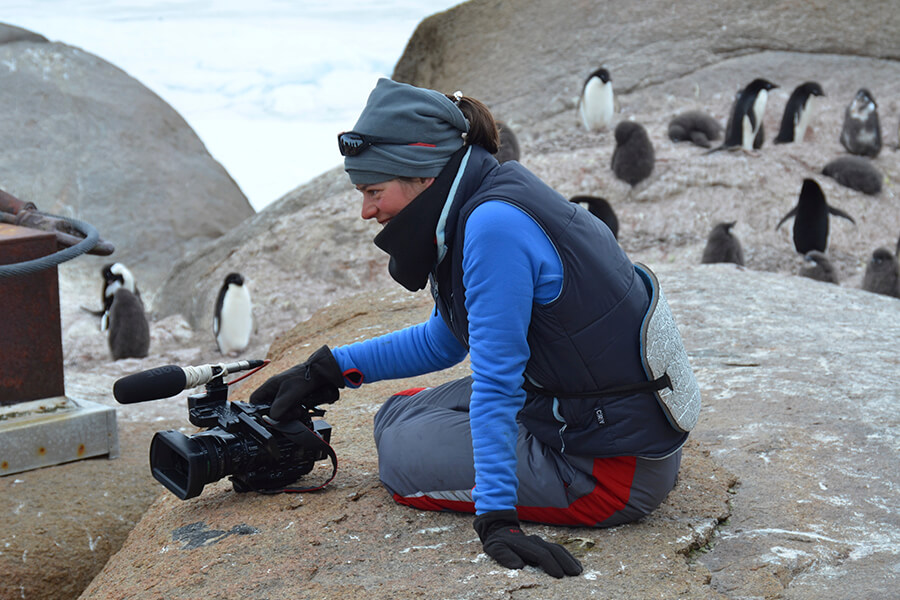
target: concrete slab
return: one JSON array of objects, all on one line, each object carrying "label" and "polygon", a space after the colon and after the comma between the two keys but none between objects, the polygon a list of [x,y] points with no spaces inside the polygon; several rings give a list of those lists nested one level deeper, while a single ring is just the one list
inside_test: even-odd
[{"label": "concrete slab", "polygon": [[77,400],[61,396],[0,407],[0,477],[34,469],[99,456],[107,456],[111,459],[118,457],[119,451],[115,408],[84,400]]}]

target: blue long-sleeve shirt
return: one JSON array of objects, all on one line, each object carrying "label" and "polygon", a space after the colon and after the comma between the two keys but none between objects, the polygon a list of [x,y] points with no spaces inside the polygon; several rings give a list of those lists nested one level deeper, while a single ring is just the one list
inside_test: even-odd
[{"label": "blue long-sleeve shirt", "polygon": [[[533,304],[547,304],[559,295],[563,281],[562,263],[550,240],[535,221],[517,207],[498,201],[489,201],[477,207],[467,220],[463,250],[463,280],[466,290],[465,304],[469,323],[469,345],[473,382],[470,406],[470,425],[473,442],[476,484],[473,494],[477,513],[515,508],[517,487],[516,466],[517,414],[524,404],[525,394],[522,388],[524,369],[530,355],[527,338]],[[341,370],[358,369],[366,382],[413,376],[449,367],[464,359],[467,351],[455,338],[435,311],[426,322],[369,340],[332,349]]]}]

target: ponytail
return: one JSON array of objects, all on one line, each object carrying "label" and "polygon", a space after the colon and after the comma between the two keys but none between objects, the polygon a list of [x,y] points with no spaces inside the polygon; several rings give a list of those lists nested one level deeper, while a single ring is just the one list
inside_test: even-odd
[{"label": "ponytail", "polygon": [[457,106],[469,122],[469,130],[465,137],[467,145],[477,145],[482,147],[491,154],[496,154],[500,147],[499,131],[492,114],[485,104],[478,100],[464,95],[459,91],[452,95],[447,95]]}]

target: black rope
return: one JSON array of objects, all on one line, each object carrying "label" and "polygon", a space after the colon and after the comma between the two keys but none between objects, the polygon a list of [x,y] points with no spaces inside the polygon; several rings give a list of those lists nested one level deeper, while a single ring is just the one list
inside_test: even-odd
[{"label": "black rope", "polygon": [[76,219],[51,215],[38,212],[43,215],[61,219],[69,223],[86,238],[72,246],[40,258],[7,265],[0,265],[0,279],[8,277],[22,276],[32,274],[57,266],[62,263],[73,259],[93,249],[99,242],[99,233],[92,225]]}]

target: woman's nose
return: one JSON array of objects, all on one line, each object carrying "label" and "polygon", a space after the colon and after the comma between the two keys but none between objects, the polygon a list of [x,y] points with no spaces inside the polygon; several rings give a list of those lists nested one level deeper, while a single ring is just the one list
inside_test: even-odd
[{"label": "woman's nose", "polygon": [[374,202],[364,198],[362,205],[361,216],[364,219],[370,219],[375,217],[377,213],[377,208]]}]

